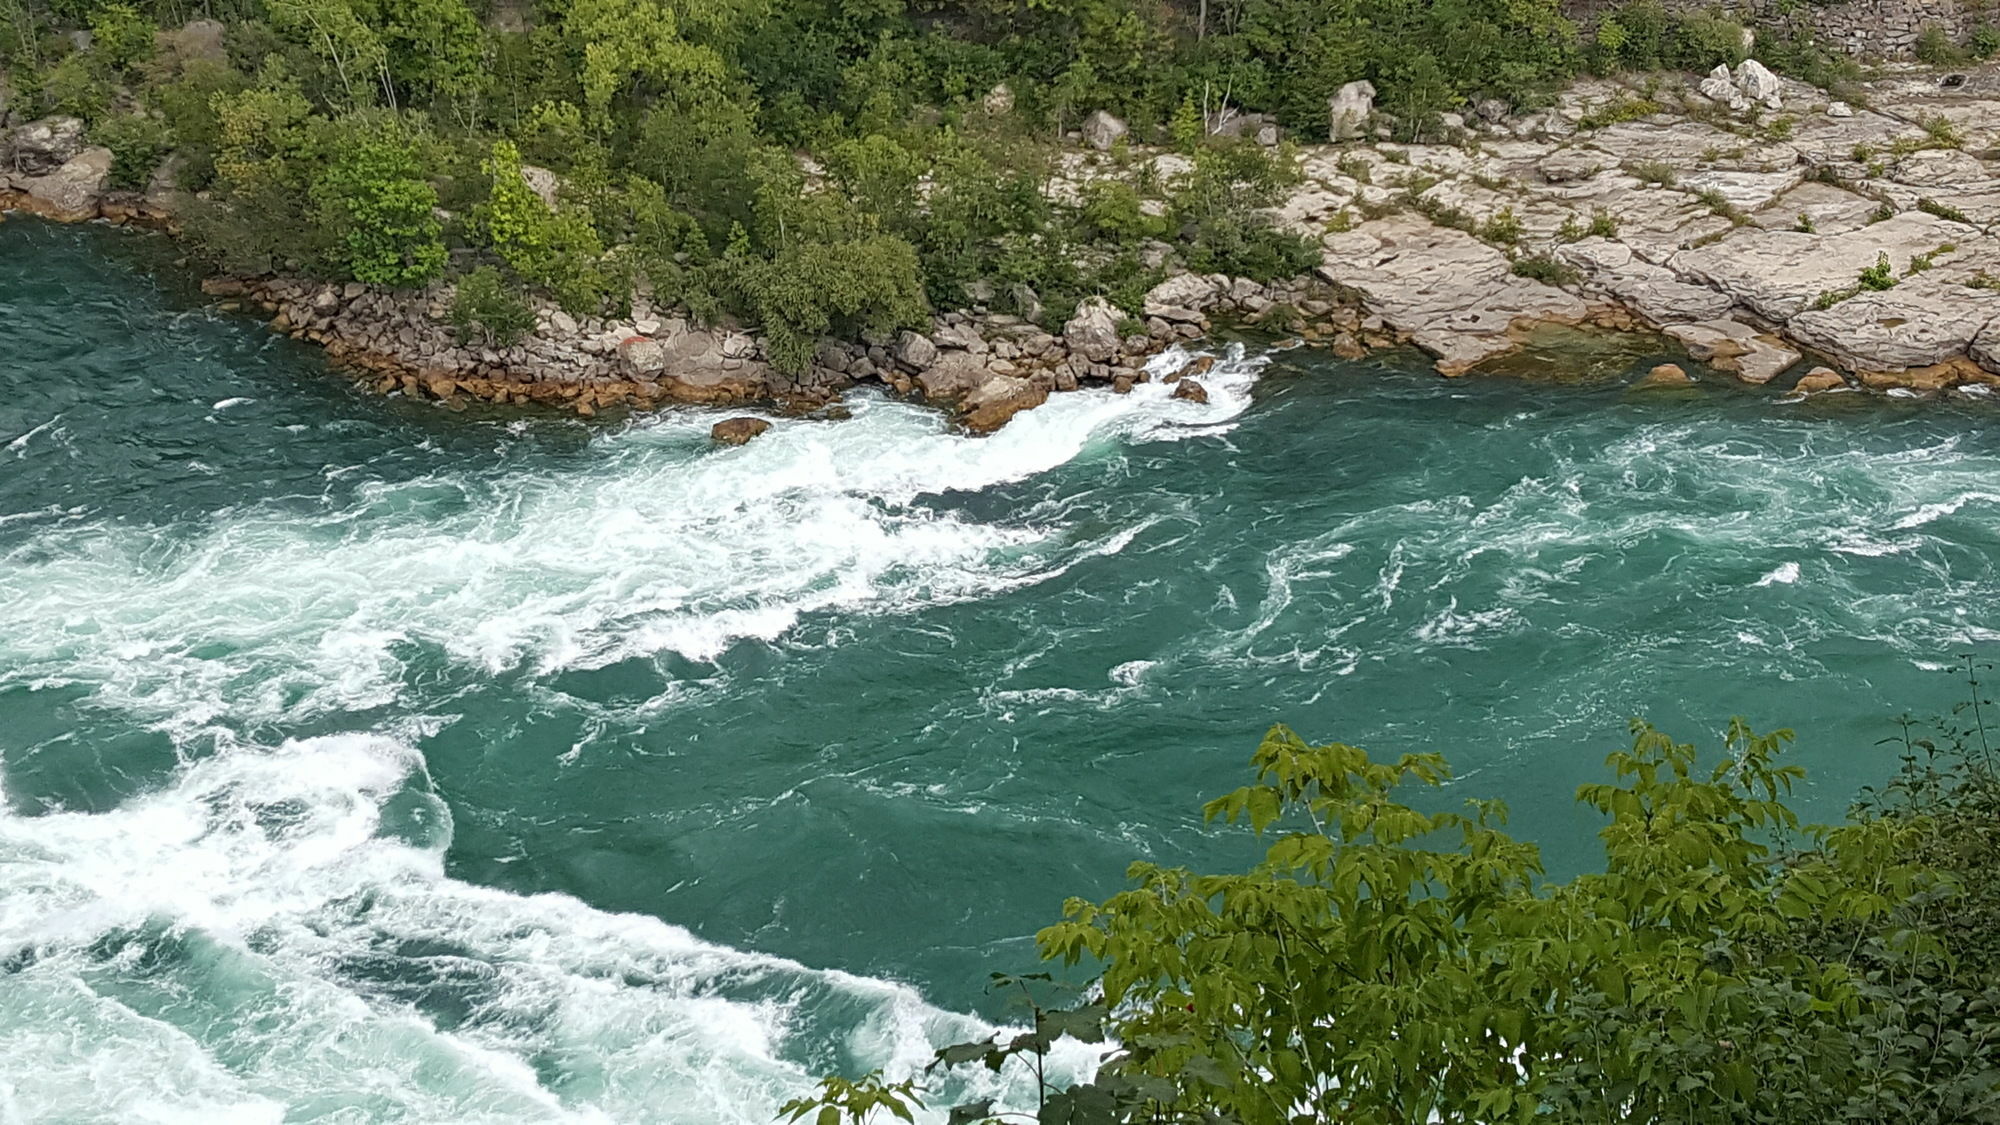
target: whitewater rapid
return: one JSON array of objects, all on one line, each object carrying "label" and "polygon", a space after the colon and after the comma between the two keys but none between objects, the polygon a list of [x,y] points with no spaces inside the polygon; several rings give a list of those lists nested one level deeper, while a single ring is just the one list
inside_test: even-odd
[{"label": "whitewater rapid", "polygon": [[[775,418],[773,430],[739,450],[711,447],[705,415],[667,414],[597,435],[571,462],[526,476],[437,472],[406,480],[368,480],[368,465],[327,465],[322,496],[256,497],[218,509],[193,532],[61,511],[35,512],[0,556],[0,686],[70,693],[90,712],[118,714],[170,741],[176,765],[108,808],[37,808],[0,791],[0,1122],[552,1121],[769,1122],[778,1104],[830,1069],[920,1069],[936,1045],[991,1032],[986,1023],[930,1006],[913,989],[704,942],[660,919],[598,911],[567,895],[517,895],[452,879],[444,869],[454,821],[416,746],[459,715],[398,709],[423,653],[441,653],[455,674],[545,677],[655,655],[701,663],[746,640],[777,642],[813,615],[892,613],[994,595],[1057,576],[1080,559],[1121,549],[1137,528],[1084,526],[1056,511],[1025,519],[984,519],[936,500],[1031,478],[1110,445],[1224,432],[1247,406],[1262,362],[1235,350],[1206,377],[1207,405],[1172,399],[1165,384],[1061,395],[983,440],[950,433],[937,414],[864,393],[841,423]],[[61,441],[60,417],[7,446],[26,458]]]}]

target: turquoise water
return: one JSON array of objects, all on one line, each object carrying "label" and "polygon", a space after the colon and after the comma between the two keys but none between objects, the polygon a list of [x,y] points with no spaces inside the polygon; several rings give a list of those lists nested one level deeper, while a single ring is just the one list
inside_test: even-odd
[{"label": "turquoise water", "polygon": [[1343,363],[1298,351],[1225,361],[1204,407],[1166,399],[1163,388],[1060,396],[988,440],[956,437],[927,411],[862,394],[848,422],[784,419],[748,447],[711,448],[708,413],[613,421],[464,413],[354,393],[310,350],[199,303],[153,238],[12,222],[0,228],[0,990],[0,1121],[757,1121],[827,1067],[906,1066],[1000,1014],[979,991],[988,970],[1028,967],[1031,934],[1072,893],[1105,894],[1132,858],[1217,865],[1249,854],[1236,836],[1200,825],[1198,803],[1233,786],[1270,721],[1384,751],[1443,750],[1462,774],[1451,794],[1501,796],[1559,872],[1589,864],[1593,824],[1569,802],[1636,714],[1710,740],[1730,715],[1799,729],[1807,811],[1828,818],[1891,764],[1875,745],[1898,711],[1938,711],[1957,699],[1951,655],[1995,640],[2000,442],[1990,407],[1838,398],[1805,404],[1729,388],[1635,398],[1610,379],[1437,379],[1409,363]]}]

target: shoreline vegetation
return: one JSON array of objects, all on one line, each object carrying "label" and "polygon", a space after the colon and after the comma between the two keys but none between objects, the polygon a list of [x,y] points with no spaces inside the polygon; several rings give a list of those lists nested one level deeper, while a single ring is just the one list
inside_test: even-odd
[{"label": "shoreline vegetation", "polygon": [[[950,1103],[954,1072],[984,1069],[1018,1078],[1013,1106],[982,1100],[950,1107],[949,1121],[965,1125],[1367,1121],[1403,1125],[1477,1123],[1993,1122],[2000,1114],[2000,790],[1981,661],[1959,658],[1969,695],[1953,713],[1920,723],[1905,715],[1885,744],[1902,764],[1886,787],[1861,791],[1843,824],[1804,826],[1786,802],[1805,770],[1782,760],[1792,732],[1757,733],[1735,719],[1717,752],[1700,752],[1635,719],[1631,746],[1606,758],[1606,782],[1580,785],[1575,799],[1602,816],[1603,868],[1560,883],[1545,877],[1537,847],[1506,834],[1504,806],[1472,798],[1458,812],[1430,793],[1451,777],[1437,753],[1378,760],[1352,745],[1311,745],[1283,726],[1272,728],[1251,759],[1256,781],[1205,805],[1208,820],[1243,824],[1270,844],[1263,862],[1243,873],[1207,874],[1135,862],[1128,889],[1101,903],[1074,898],[1036,940],[1044,961],[1090,972],[1081,990],[1046,974],[994,974],[994,988],[1022,1004],[1024,1029],[938,1050],[931,1066],[912,1076],[834,1076],[781,1112],[820,1125],[870,1125]],[[1057,1076],[1054,1055],[1096,1049],[1104,1058],[1089,1080]]]},{"label": "shoreline vegetation", "polygon": [[573,0],[469,6],[462,0],[239,0],[203,5],[0,0],[0,209],[166,227],[214,271],[212,296],[270,311],[274,328],[317,343],[376,391],[598,409],[680,401],[822,409],[847,387],[872,381],[949,409],[967,429],[986,433],[1055,392],[1168,378],[1200,402],[1199,370],[1148,371],[1157,352],[1234,324],[1323,345],[1344,356],[1413,345],[1448,376],[1477,371],[1558,325],[1664,334],[1692,361],[1658,368],[1637,386],[1776,381],[1797,393],[1986,394],[2000,382],[2000,196],[1986,152],[2000,142],[2000,76],[1939,70],[2000,46],[2000,30],[1917,44],[1932,65],[1871,71],[1816,46],[1802,23],[1746,27],[1724,11],[1678,12],[1641,0],[1573,22],[1555,0],[1177,3],[851,0],[685,5],[656,0]]}]

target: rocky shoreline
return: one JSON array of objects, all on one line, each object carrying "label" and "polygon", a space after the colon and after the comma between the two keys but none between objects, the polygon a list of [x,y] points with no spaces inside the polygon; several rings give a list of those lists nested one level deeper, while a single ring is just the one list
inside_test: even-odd
[{"label": "rocky shoreline", "polygon": [[[1324,247],[1313,275],[1273,283],[1181,272],[1149,291],[1135,317],[1093,297],[1057,332],[978,302],[935,316],[927,331],[856,341],[822,340],[809,367],[794,376],[771,366],[759,337],[729,325],[702,325],[638,296],[627,319],[577,318],[544,304],[530,336],[506,348],[463,343],[450,325],[448,287],[409,292],[280,276],[212,279],[203,287],[224,303],[267,310],[274,328],[315,343],[372,389],[460,402],[538,403],[590,414],[611,407],[743,403],[818,410],[855,385],[875,382],[947,409],[968,431],[989,432],[1051,395],[1095,384],[1122,391],[1148,379],[1149,358],[1233,322],[1300,337],[1351,358],[1394,345],[1422,348],[1445,376],[1476,372],[1553,324],[1657,332],[1679,343],[1698,371],[1815,394],[1841,390],[1982,395],[2000,383],[2000,238],[2000,75],[1899,72],[1839,101],[1752,63],[1706,76],[1664,75],[1572,85],[1548,111],[1517,118],[1491,106],[1445,120],[1448,143],[1416,145],[1367,140],[1298,149],[1301,182],[1273,217]],[[62,220],[173,226],[172,197],[161,177],[142,194],[106,190],[111,157],[68,118],[15,127],[0,146],[0,207]],[[1170,179],[1178,155],[1095,141],[1088,131],[1050,190],[1065,193],[1096,177]],[[1367,89],[1343,90],[1341,128],[1367,118]],[[1204,395],[1192,371],[1172,373],[1184,398]]]}]

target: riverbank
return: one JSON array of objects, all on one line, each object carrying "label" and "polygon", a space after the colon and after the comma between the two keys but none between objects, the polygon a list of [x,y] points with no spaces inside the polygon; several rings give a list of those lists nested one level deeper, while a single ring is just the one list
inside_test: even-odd
[{"label": "riverbank", "polygon": [[[319,344],[370,387],[385,392],[598,410],[684,402],[820,409],[852,386],[876,382],[949,410],[969,430],[988,433],[1052,395],[1095,383],[1123,390],[1148,379],[1147,360],[1165,347],[1236,323],[1300,337],[1345,355],[1414,344],[1448,377],[1479,372],[1551,324],[1659,332],[1685,348],[1693,375],[1802,390],[1982,394],[2000,382],[2000,244],[1988,231],[2000,215],[2000,78],[1991,70],[1947,76],[1908,70],[1854,88],[1843,102],[1751,63],[1705,76],[1668,74],[1575,83],[1547,111],[1515,117],[1492,105],[1443,119],[1447,144],[1363,141],[1296,148],[1299,181],[1272,217],[1290,231],[1319,238],[1321,263],[1308,275],[1272,283],[1182,272],[1151,289],[1132,310],[1090,298],[1058,329],[973,299],[967,307],[937,314],[925,330],[854,340],[822,339],[803,371],[779,371],[759,334],[725,320],[711,325],[637,294],[629,318],[575,317],[543,301],[530,333],[508,347],[466,342],[451,323],[448,285],[408,291],[283,276],[214,279],[206,288],[219,299],[269,311],[273,328]],[[107,191],[111,157],[71,119],[46,119],[8,133],[0,205],[59,220],[174,225],[175,198],[163,173],[146,193]],[[1072,199],[1093,182],[1165,185],[1186,169],[1179,154],[1124,144],[1116,130],[1086,130],[1046,190]],[[1008,294],[1007,307],[1034,309],[1031,294]],[[1171,263],[1175,248],[1158,242],[1148,252]],[[551,177],[529,180],[554,198]],[[1195,378],[1180,393],[1205,394]]]}]

